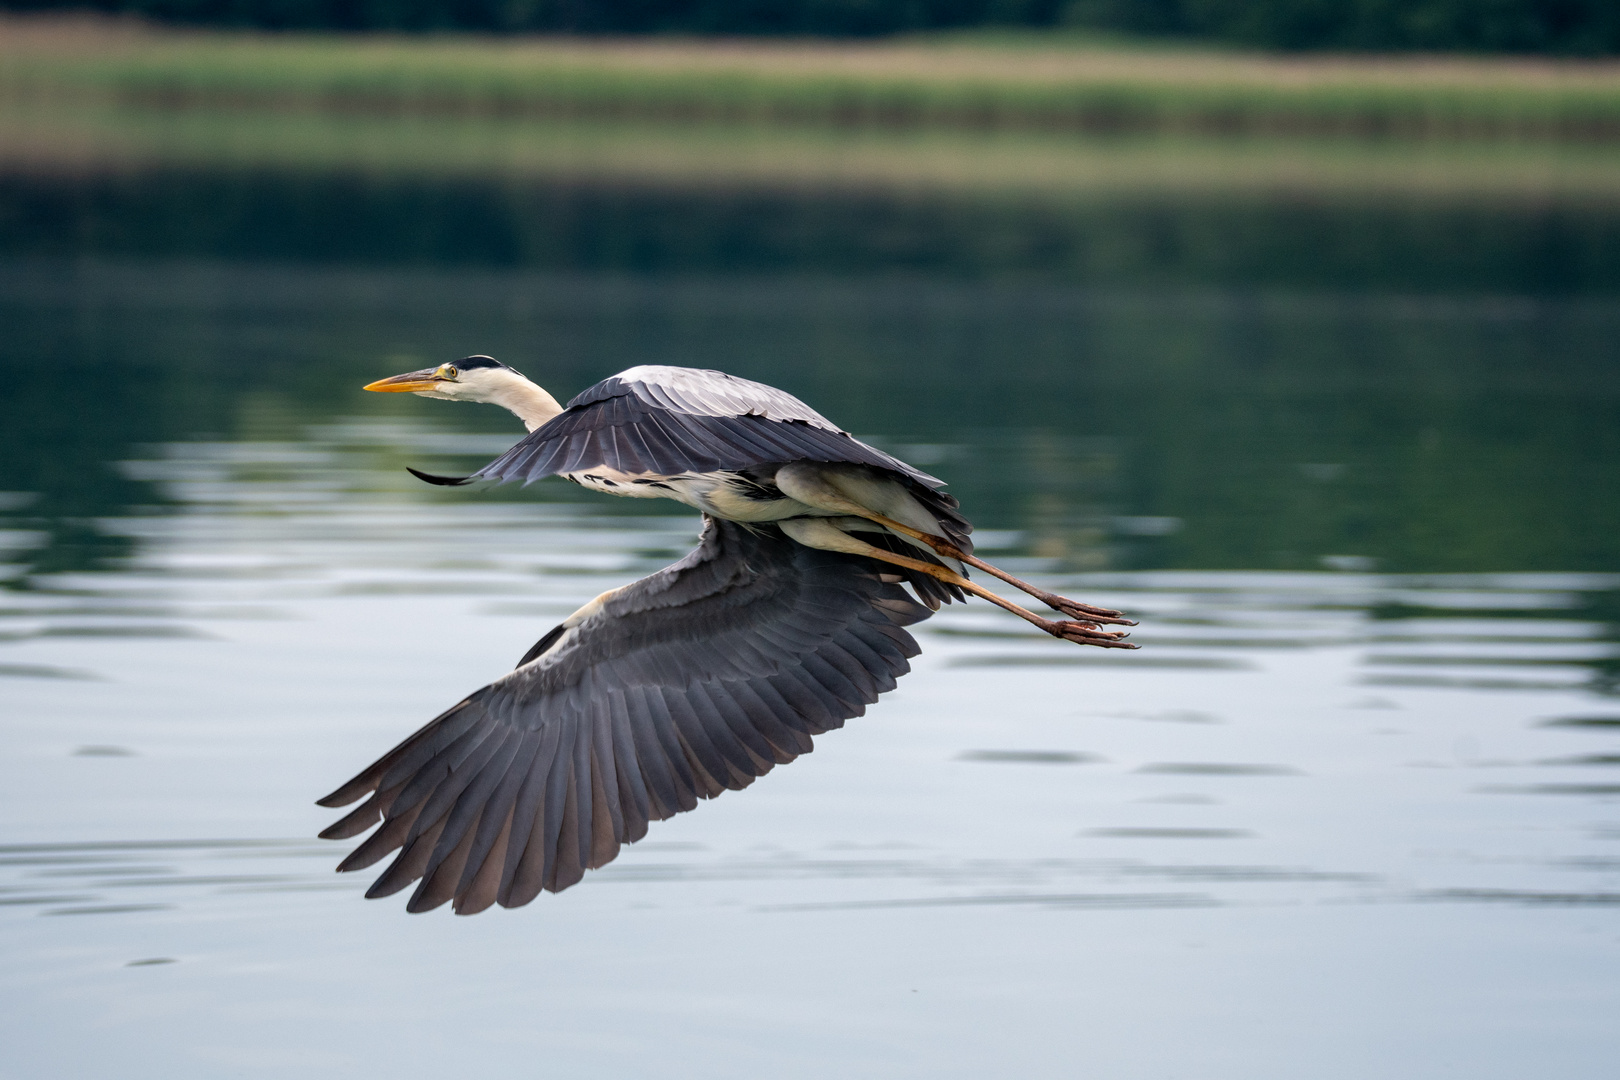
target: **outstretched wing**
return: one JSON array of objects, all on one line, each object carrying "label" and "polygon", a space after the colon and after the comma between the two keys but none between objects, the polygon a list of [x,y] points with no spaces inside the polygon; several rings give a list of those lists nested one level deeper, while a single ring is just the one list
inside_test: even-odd
[{"label": "outstretched wing", "polygon": [[771,527],[756,529],[710,519],[699,547],[675,565],[596,599],[540,641],[516,670],[452,707],[324,800],[321,806],[343,806],[369,793],[370,799],[320,835],[347,838],[383,822],[338,868],[356,870],[400,852],[366,895],[387,896],[421,879],[407,909],[422,912],[452,899],[459,914],[528,903],[542,890],[561,891],[647,833],[649,821],[666,819],[812,750],[812,736],[840,726],[894,686],[919,648],[904,627],[930,614],[869,559],[801,547]]},{"label": "outstretched wing", "polygon": [[854,438],[789,394],[768,386],[715,371],[642,365],[605,380],[571,400],[565,410],[474,475],[482,479],[533,481],[547,476],[604,466],[628,473],[671,475],[743,469],[763,464],[796,461],[837,462],[870,465],[898,473],[931,490],[944,483]]}]

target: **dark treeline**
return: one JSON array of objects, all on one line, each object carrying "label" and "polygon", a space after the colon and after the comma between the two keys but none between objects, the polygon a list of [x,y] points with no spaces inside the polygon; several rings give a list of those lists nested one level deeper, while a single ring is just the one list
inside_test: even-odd
[{"label": "dark treeline", "polygon": [[1222,41],[1266,48],[1360,50],[1402,49],[1607,54],[1620,52],[1620,4],[1612,0],[0,0],[0,10],[27,11],[76,9],[138,15],[164,21],[273,29],[617,33],[778,34],[864,36],[921,30],[980,26],[1081,27]]}]

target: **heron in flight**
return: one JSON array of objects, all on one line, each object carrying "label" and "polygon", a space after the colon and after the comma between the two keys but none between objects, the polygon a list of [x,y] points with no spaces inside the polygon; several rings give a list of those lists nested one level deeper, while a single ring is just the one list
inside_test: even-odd
[{"label": "heron in flight", "polygon": [[[502,405],[522,420],[530,434],[469,478],[413,473],[432,484],[460,485],[476,479],[532,481],[554,475],[613,496],[674,499],[704,513],[701,541],[686,557],[649,577],[601,594],[542,637],[510,673],[454,705],[319,803],[333,808],[370,798],[320,835],[351,838],[382,822],[337,868],[356,871],[399,852],[366,894],[380,898],[418,881],[407,910],[426,911],[451,900],[460,914],[526,904],[543,891],[562,891],[645,835],[650,821],[666,819],[812,750],[812,736],[840,726],[895,686],[920,648],[906,629],[948,602],[979,596],[1063,640],[1108,648],[1135,648],[1114,625],[1134,625],[1118,611],[1084,604],[1029,584],[973,556],[969,524],[941,481],[863,443],[784,391],[714,371],[661,366],[633,367],[584,391],[565,406],[512,368],[482,355],[372,382],[365,389]],[[968,566],[998,578],[1066,617],[1048,619],[968,580]]]}]

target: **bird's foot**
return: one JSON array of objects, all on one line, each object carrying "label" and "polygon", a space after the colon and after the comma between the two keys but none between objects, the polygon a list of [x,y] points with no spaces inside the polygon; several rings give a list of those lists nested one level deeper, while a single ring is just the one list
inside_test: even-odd
[{"label": "bird's foot", "polygon": [[1123,617],[1125,613],[1116,610],[1085,604],[1060,595],[1043,590],[1033,593],[1038,600],[1052,609],[1083,623],[1131,626],[1137,625],[1136,621]]},{"label": "bird's foot", "polygon": [[1139,645],[1124,640],[1129,632],[1104,630],[1095,622],[1039,619],[1036,626],[1055,637],[1072,642],[1105,648],[1138,649]]}]

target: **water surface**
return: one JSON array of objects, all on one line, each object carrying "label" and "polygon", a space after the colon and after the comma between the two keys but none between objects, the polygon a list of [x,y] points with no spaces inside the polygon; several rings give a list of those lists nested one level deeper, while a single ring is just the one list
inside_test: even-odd
[{"label": "water surface", "polygon": [[[346,217],[328,188],[216,172],[192,187],[238,215],[211,236],[151,173],[123,178],[139,205],[86,198],[51,217],[12,217],[0,283],[10,393],[0,400],[2,589],[0,593],[0,1075],[199,1077],[477,1069],[598,1075],[1274,1077],[1611,1075],[1620,937],[1620,441],[1612,254],[1561,261],[1542,240],[1610,229],[1605,213],[1541,208],[1282,207],[1165,206],[1132,219],[1072,206],[1051,231],[985,210],[781,196],[774,208],[680,192],[571,203],[540,185],[500,205],[530,209],[480,233],[477,192],[403,204],[361,191]],[[473,467],[516,440],[515,422],[494,411],[358,392],[368,379],[472,352],[500,355],[565,397],[634,362],[711,365],[787,387],[852,429],[952,481],[991,559],[1142,619],[1140,653],[1084,652],[981,605],[951,608],[917,629],[924,652],[897,691],[793,765],[665,824],[568,893],[466,920],[361,899],[368,879],[331,874],[347,846],[312,839],[333,816],[312,801],[518,656],[580,602],[679,557],[699,528],[680,508],[592,498],[569,488],[430,490],[402,469]],[[1348,254],[1303,278],[1289,268],[1303,214]],[[1499,224],[1495,263],[1463,225],[1452,249],[1413,230],[1443,221]],[[1248,262],[1209,262],[1187,238],[1244,235]],[[708,207],[707,248],[686,244],[692,207]],[[535,241],[491,255],[470,241],[503,234]],[[402,222],[445,246],[399,249]],[[47,191],[14,173],[7,206]]]}]

